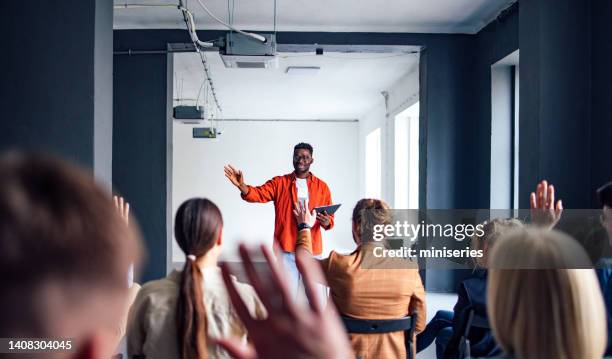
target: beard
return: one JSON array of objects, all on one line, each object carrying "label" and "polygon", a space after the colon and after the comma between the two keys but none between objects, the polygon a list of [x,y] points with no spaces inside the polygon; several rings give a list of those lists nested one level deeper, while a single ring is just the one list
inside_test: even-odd
[{"label": "beard", "polygon": [[301,174],[309,172],[310,165],[304,165],[294,164],[294,169],[296,173],[300,173]]}]

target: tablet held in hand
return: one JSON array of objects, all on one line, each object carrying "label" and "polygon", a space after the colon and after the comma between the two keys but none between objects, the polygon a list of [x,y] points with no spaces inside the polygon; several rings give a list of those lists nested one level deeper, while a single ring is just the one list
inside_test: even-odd
[{"label": "tablet held in hand", "polygon": [[315,207],[314,209],[317,213],[317,214],[326,212],[326,214],[331,215],[335,213],[341,205],[342,204],[332,204],[334,205]]}]

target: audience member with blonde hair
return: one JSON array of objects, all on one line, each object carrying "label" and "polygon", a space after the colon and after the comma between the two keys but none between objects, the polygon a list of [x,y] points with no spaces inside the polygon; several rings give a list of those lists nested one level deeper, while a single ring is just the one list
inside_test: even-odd
[{"label": "audience member with blonde hair", "polygon": [[[415,328],[417,333],[424,329],[426,320],[425,291],[416,265],[410,269],[406,264],[395,263],[398,258],[373,258],[371,249],[374,244],[366,233],[372,233],[373,225],[390,223],[392,216],[389,206],[383,200],[373,199],[363,199],[357,202],[352,215],[352,234],[358,249],[347,255],[343,255],[334,251],[326,258],[319,261],[330,289],[330,296],[341,315],[362,319],[396,319],[418,313]],[[383,334],[350,334],[350,340],[356,357],[369,358],[406,358],[405,337],[403,331]],[[308,213],[307,206],[297,202],[295,211],[298,227],[311,226],[314,219],[314,213]],[[312,253],[311,233],[307,227],[298,232],[298,248]]]},{"label": "audience member with blonde hair", "polygon": [[584,249],[572,238],[559,232],[540,229],[526,229],[512,233],[501,241],[492,249],[488,282],[488,313],[496,341],[504,351],[500,358],[525,359],[529,358],[584,359],[601,358],[605,350],[607,337],[606,330],[605,309],[600,288],[594,271],[589,269],[590,261]]}]

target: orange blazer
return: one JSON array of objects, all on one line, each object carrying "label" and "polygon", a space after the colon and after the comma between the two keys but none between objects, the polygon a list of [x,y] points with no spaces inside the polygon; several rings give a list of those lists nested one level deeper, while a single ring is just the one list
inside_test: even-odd
[{"label": "orange blazer", "polygon": [[[371,251],[374,247],[371,242],[359,246],[352,254],[344,255],[331,250],[329,257],[319,260],[330,289],[329,295],[341,314],[361,319],[395,319],[418,313],[415,329],[415,334],[423,331],[426,326],[426,302],[425,291],[417,268],[397,264],[397,258],[374,258]],[[350,334],[349,336],[356,358],[406,358],[405,338],[404,331],[380,334]],[[298,246],[310,252],[310,232],[304,229],[298,235]]]},{"label": "orange blazer", "polygon": [[[248,191],[246,195],[241,194],[241,197],[248,202],[254,202],[263,203],[273,201],[275,209],[275,223],[274,238],[276,243],[278,243],[283,251],[292,253],[295,252],[298,231],[296,219],[293,214],[293,210],[297,201],[296,177],[294,172],[281,176],[277,176],[269,180],[264,184],[260,186],[248,186]],[[310,173],[307,179],[309,198],[309,210],[318,207],[332,204],[330,191],[326,183],[317,177]],[[315,256],[322,253],[321,226],[317,220],[311,231],[312,237],[312,252]],[[330,230],[334,225],[334,217],[332,214],[330,224],[325,230]]]}]

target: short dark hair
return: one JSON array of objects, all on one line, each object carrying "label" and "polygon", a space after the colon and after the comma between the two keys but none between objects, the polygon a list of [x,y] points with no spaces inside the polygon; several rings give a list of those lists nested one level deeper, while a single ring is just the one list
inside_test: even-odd
[{"label": "short dark hair", "polygon": [[608,182],[599,188],[597,191],[598,198],[602,206],[606,205],[604,206],[612,207],[612,182]]},{"label": "short dark hair", "polygon": [[301,142],[294,146],[294,152],[299,149],[305,149],[309,151],[311,156],[313,155],[313,148],[310,144],[302,142]]}]

